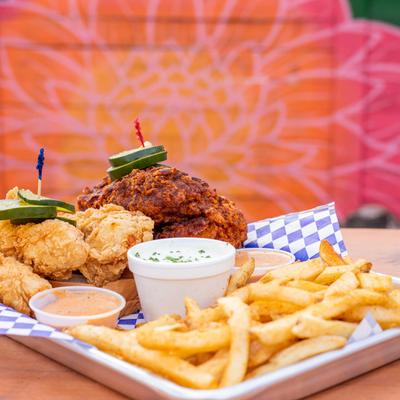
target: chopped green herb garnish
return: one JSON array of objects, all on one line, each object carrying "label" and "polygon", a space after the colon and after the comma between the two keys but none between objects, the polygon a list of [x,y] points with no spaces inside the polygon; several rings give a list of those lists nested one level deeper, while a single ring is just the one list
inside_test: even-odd
[{"label": "chopped green herb garnish", "polygon": [[136,255],[134,256],[139,258],[140,257],[140,253],[138,252],[137,252],[134,254]]},{"label": "chopped green herb garnish", "polygon": [[177,258],[172,256],[166,256],[165,259],[166,260],[170,261],[175,263],[181,261]]},{"label": "chopped green herb garnish", "polygon": [[204,254],[205,252],[205,250],[201,249],[198,251],[200,254]]}]

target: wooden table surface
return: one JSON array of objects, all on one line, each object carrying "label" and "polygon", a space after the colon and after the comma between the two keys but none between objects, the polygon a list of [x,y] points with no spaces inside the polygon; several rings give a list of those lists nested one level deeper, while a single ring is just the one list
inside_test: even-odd
[{"label": "wooden table surface", "polygon": [[[72,399],[121,400],[125,397],[23,346],[5,337],[0,337],[0,399],[17,400],[29,398],[31,400],[62,399]],[[369,400],[398,400],[400,396],[400,360],[309,397],[313,400],[332,400],[336,399]],[[350,254],[354,258],[361,257],[373,261],[375,270],[380,272],[389,273],[396,276],[400,276],[400,230],[387,230],[343,229],[346,244]]]}]

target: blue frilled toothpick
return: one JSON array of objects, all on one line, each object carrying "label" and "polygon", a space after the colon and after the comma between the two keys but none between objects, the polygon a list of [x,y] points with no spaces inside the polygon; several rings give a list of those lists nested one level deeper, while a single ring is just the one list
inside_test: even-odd
[{"label": "blue frilled toothpick", "polygon": [[41,148],[38,155],[38,159],[36,168],[38,172],[38,181],[37,192],[38,196],[41,196],[42,186],[42,174],[45,157],[44,159],[44,150],[45,149]]}]

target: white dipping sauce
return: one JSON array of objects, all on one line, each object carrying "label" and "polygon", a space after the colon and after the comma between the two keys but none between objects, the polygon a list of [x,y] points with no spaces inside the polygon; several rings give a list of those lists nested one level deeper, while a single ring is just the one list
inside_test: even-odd
[{"label": "white dipping sauce", "polygon": [[235,249],[231,244],[217,240],[201,238],[172,238],[144,242],[134,246],[128,252],[129,269],[133,273],[145,319],[149,321],[157,318],[164,314],[175,313],[184,315],[184,299],[187,295],[197,301],[201,307],[206,307],[215,303],[218,298],[223,296],[228,283],[229,277],[235,263]]},{"label": "white dipping sauce", "polygon": [[134,256],[143,260],[155,262],[170,263],[175,264],[184,263],[188,263],[206,261],[213,257],[216,257],[215,251],[208,249],[204,249],[208,246],[198,247],[185,247],[183,246],[178,249],[162,249],[156,250],[151,253],[148,251],[135,252]]}]

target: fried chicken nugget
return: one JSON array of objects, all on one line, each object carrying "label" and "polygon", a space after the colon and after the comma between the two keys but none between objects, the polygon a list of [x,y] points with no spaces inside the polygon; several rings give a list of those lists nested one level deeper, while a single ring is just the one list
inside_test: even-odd
[{"label": "fried chicken nugget", "polygon": [[112,204],[108,204],[98,209],[91,208],[83,212],[76,213],[77,227],[84,233],[86,242],[90,247],[89,256],[86,263],[79,269],[89,282],[98,286],[103,286],[107,283],[118,279],[121,275],[127,266],[127,250],[135,244],[153,239],[154,221],[140,212],[131,212],[124,209],[123,207]]},{"label": "fried chicken nugget", "polygon": [[[9,220],[0,221],[0,253],[6,256],[14,256],[16,253],[15,247],[16,237],[16,228]],[[14,187],[14,188],[8,191],[6,195],[6,199],[10,200],[14,200],[18,199],[18,187]]]},{"label": "fried chicken nugget", "polygon": [[7,220],[3,221],[0,221],[0,253],[6,256],[14,256],[16,252],[15,248],[16,236],[16,226],[13,225]]},{"label": "fried chicken nugget", "polygon": [[50,279],[61,280],[68,280],[71,276],[73,271],[79,269],[87,261],[89,250],[89,246],[85,243],[83,233],[78,229],[72,225],[63,221],[55,219],[50,219],[43,222],[36,224],[31,223],[17,227],[16,242],[17,258],[32,267],[34,272]]},{"label": "fried chicken nugget", "polygon": [[0,302],[17,310],[25,314],[31,314],[30,309],[28,305],[30,298],[35,294],[44,290],[52,288],[51,287],[50,283],[36,274],[32,272],[32,268],[19,262],[13,257],[5,257],[0,254]]}]

